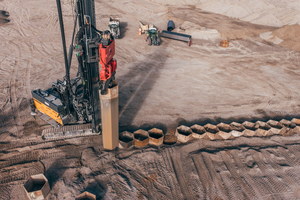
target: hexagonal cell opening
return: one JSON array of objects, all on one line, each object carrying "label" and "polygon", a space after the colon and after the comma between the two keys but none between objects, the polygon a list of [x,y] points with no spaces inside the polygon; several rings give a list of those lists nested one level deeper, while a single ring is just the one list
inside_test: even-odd
[{"label": "hexagonal cell opening", "polygon": [[284,127],[283,124],[277,121],[273,120],[269,120],[267,123],[272,127],[279,129],[280,129]]},{"label": "hexagonal cell opening", "polygon": [[191,134],[192,134],[192,130],[188,127],[181,125],[183,126],[178,127],[177,129],[178,133],[183,135],[188,136]]},{"label": "hexagonal cell opening", "polygon": [[147,137],[149,136],[146,136],[142,134],[136,134],[135,133],[134,138],[138,140],[143,141],[149,138]]},{"label": "hexagonal cell opening", "polygon": [[200,135],[203,135],[206,131],[204,127],[196,124],[191,127],[192,132]]},{"label": "hexagonal cell opening", "polygon": [[158,139],[164,136],[163,133],[163,131],[159,129],[154,128],[148,131],[149,134],[149,138],[150,137],[157,139]]},{"label": "hexagonal cell opening", "polygon": [[266,123],[261,121],[257,121],[256,124],[255,128],[259,128],[264,130],[268,130],[272,127],[270,125]]},{"label": "hexagonal cell opening", "polygon": [[232,130],[239,131],[241,132],[245,130],[245,127],[241,124],[236,122],[232,122],[230,125],[232,129]]},{"label": "hexagonal cell opening", "polygon": [[288,120],[284,119],[283,118],[280,122],[285,126],[289,128],[295,128],[296,126],[296,124]]},{"label": "hexagonal cell opening", "polygon": [[129,132],[125,131],[125,132],[120,133],[119,140],[123,142],[128,143],[132,141],[133,141],[133,134]]},{"label": "hexagonal cell opening", "polygon": [[217,126],[221,132],[222,131],[228,133],[232,131],[232,129],[230,125],[223,123],[218,124]]},{"label": "hexagonal cell opening", "polygon": [[206,124],[204,127],[206,131],[210,133],[215,134],[218,132],[219,132],[219,130],[217,126],[210,124]]},{"label": "hexagonal cell opening", "polygon": [[44,199],[50,191],[50,187],[47,178],[42,174],[36,174],[38,175],[33,175],[25,182],[24,187],[25,190],[28,196],[36,199]]},{"label": "hexagonal cell opening", "polygon": [[255,123],[250,122],[246,121],[242,124],[246,129],[247,129],[255,131],[257,128],[255,127]]},{"label": "hexagonal cell opening", "polygon": [[134,139],[138,140],[143,141],[149,138],[149,133],[146,131],[142,130],[138,130],[134,132]]}]

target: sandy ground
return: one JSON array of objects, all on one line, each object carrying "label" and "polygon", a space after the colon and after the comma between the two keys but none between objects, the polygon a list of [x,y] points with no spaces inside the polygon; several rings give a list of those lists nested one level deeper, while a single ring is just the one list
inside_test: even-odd
[{"label": "sandy ground", "polygon": [[[117,79],[120,85],[120,130],[152,127],[158,123],[162,127],[171,130],[181,122],[189,123],[200,122],[205,118],[212,119],[221,118],[225,119],[234,117],[237,121],[246,119],[296,116],[299,112],[298,103],[299,71],[298,66],[299,54],[292,45],[281,45],[268,41],[280,28],[258,25],[216,14],[206,12],[191,6],[171,6],[161,5],[149,2],[138,3],[131,1],[122,3],[115,1],[108,3],[96,1],[97,11],[97,27],[105,30],[109,15],[120,17],[122,22],[122,39],[117,40],[116,55],[118,62]],[[64,71],[59,25],[57,19],[56,5],[50,2],[25,1],[27,2],[2,1],[2,9],[10,12],[10,22],[0,27],[1,41],[1,85],[0,102],[2,127],[1,131],[13,137],[22,137],[27,134],[40,134],[41,128],[45,123],[28,115],[29,111],[28,101],[31,89],[38,88],[47,89],[52,82],[63,77]],[[153,22],[160,30],[165,29],[168,19],[174,20],[178,32],[185,32],[193,36],[193,45],[189,48],[186,43],[164,39],[160,47],[149,47],[145,44],[143,36],[137,36],[138,20]],[[62,1],[67,38],[69,42],[73,23],[72,1]],[[223,48],[218,45],[222,39],[230,39],[230,48]],[[70,73],[74,77],[77,70],[75,59]],[[296,30],[295,34],[282,41],[293,40],[293,36],[298,34]],[[266,32],[268,37],[263,37]]]},{"label": "sandy ground", "polygon": [[[96,0],[97,28],[106,30],[109,16],[121,17],[121,39],[116,41],[116,58],[118,62],[117,77],[120,87],[119,99],[120,107],[120,129],[133,131],[139,128],[147,129],[155,127],[171,132],[180,124],[186,125],[237,121],[291,118],[299,115],[299,88],[300,84],[299,55],[299,18],[300,8],[297,1],[256,1],[268,6],[258,6],[262,9],[256,9],[245,1],[187,1],[183,3],[163,1],[113,1],[107,2]],[[64,72],[62,48],[55,1],[20,0],[2,0],[0,4],[0,10],[7,10],[10,14],[8,24],[1,16],[0,35],[0,137],[1,142],[17,141],[23,143],[26,139],[41,135],[42,128],[49,126],[40,119],[36,119],[31,116],[28,101],[34,88],[47,89],[55,79],[62,79]],[[193,38],[193,45],[189,48],[186,43],[164,39],[161,46],[147,46],[143,36],[138,36],[138,20],[148,21],[154,24],[161,30],[166,29],[166,24],[171,18],[175,23],[176,31],[191,34]],[[67,42],[70,42],[73,20],[73,1],[62,0]],[[241,16],[241,11],[232,12],[223,3],[252,9],[247,11],[247,15]],[[227,39],[231,42],[228,48],[219,47],[221,39]],[[70,76],[74,77],[77,71],[76,60],[73,62]],[[142,198],[151,198],[142,191],[151,189],[140,189]],[[56,190],[49,199],[60,199]],[[170,191],[164,193],[167,198],[175,197],[176,192],[170,196]],[[276,19],[266,15],[271,10]],[[180,198],[191,199],[182,192]],[[168,182],[162,187],[173,188]],[[132,179],[138,179],[139,175],[134,174]],[[222,154],[217,154],[215,163]],[[128,180],[121,174],[120,179]],[[256,21],[251,18],[255,13]],[[176,176],[182,171],[175,171]],[[148,174],[150,169],[144,169]],[[221,12],[221,8],[228,9]],[[144,154],[135,154],[141,157]],[[110,195],[107,199],[114,198]],[[235,13],[235,17],[229,14]],[[271,191],[267,194],[275,194]]]}]

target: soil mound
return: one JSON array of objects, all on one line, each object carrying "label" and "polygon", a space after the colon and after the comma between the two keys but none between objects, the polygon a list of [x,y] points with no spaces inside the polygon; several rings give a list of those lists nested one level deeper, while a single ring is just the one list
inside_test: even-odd
[{"label": "soil mound", "polygon": [[274,31],[273,34],[274,37],[277,37],[283,40],[280,44],[282,46],[293,50],[300,51],[300,25],[298,24],[294,24],[296,25],[287,25],[280,28]]},{"label": "soil mound", "polygon": [[0,25],[6,23],[10,22],[10,19],[8,19],[9,15],[9,12],[8,12],[4,10],[0,10]]}]

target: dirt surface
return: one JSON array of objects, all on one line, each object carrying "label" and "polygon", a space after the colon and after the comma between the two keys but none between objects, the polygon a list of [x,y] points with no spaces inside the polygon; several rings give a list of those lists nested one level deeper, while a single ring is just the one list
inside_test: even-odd
[{"label": "dirt surface", "polygon": [[158,147],[147,147],[140,149],[119,150],[111,152],[102,151],[100,138],[96,136],[90,137],[47,142],[39,141],[29,144],[29,142],[15,143],[8,145],[2,145],[2,150],[6,152],[1,154],[0,187],[1,199],[22,199],[24,192],[22,185],[31,174],[43,173],[48,178],[51,190],[46,199],[72,199],[86,190],[96,195],[98,199],[241,199],[298,199],[300,188],[299,168],[300,152],[299,134],[290,137],[276,136],[269,138],[250,138],[242,137],[234,140],[224,141],[218,141],[196,140],[190,144]]},{"label": "dirt surface", "polygon": [[[116,58],[118,62],[117,79],[120,86],[119,92],[120,114],[120,129],[134,131],[140,128],[148,128],[155,127],[171,131],[180,124],[197,122],[201,123],[206,119],[219,122],[225,119],[235,117],[231,121],[238,121],[273,118],[278,116],[290,118],[299,114],[299,61],[299,52],[288,49],[294,45],[283,47],[261,39],[260,34],[274,31],[278,28],[253,24],[217,14],[206,12],[191,6],[183,6],[179,7],[160,5],[148,2],[140,3],[128,2],[128,3],[96,1],[97,25],[98,29],[106,29],[110,13],[120,17],[122,34],[120,39],[116,41]],[[0,118],[2,126],[1,131],[8,140],[39,135],[46,123],[29,115],[30,111],[28,100],[31,96],[30,91],[35,88],[47,89],[55,79],[62,79],[64,72],[62,48],[56,8],[56,4],[31,0],[26,2],[2,1],[3,10],[9,11],[11,21],[0,27],[1,43],[0,80],[1,84],[0,93]],[[160,29],[165,29],[168,19],[174,20],[178,31],[185,32],[193,35],[193,45],[189,48],[186,43],[163,38],[161,47],[147,46],[143,36],[138,36],[138,20],[151,21]],[[69,43],[73,24],[73,1],[62,1],[67,40]],[[229,39],[230,43],[228,48],[219,47],[220,41],[225,38]],[[71,78],[77,71],[76,60],[72,61]]]},{"label": "dirt surface", "polygon": [[[21,199],[20,188],[22,184],[31,174],[44,173],[49,180],[52,189],[47,199],[72,199],[85,190],[94,192],[99,199],[239,199],[293,199],[300,198],[299,179],[299,136],[264,138],[241,138],[234,141],[224,142],[199,141],[188,144],[159,148],[132,149],[128,151],[105,152],[101,148],[101,137],[97,136],[62,141],[44,142],[36,139],[47,125],[43,120],[30,116],[29,101],[31,90],[37,88],[46,89],[50,87],[52,82],[64,77],[63,53],[55,1],[21,0],[2,0],[0,4],[0,9],[9,13],[0,12],[0,166],[0,199]],[[171,6],[151,1],[104,1],[96,0],[97,29],[107,29],[109,17],[119,17],[121,21],[121,39],[116,40],[116,58],[118,62],[117,77],[119,88],[120,131],[135,131],[141,128],[147,130],[156,127],[172,134],[179,125],[187,125],[226,122],[238,122],[299,117],[300,60],[299,40],[295,40],[294,35],[283,33],[299,30],[299,25],[279,27],[255,24],[202,10],[194,5],[175,5]],[[175,31],[191,34],[194,42],[190,48],[186,43],[163,38],[161,46],[147,46],[143,36],[138,36],[138,21],[149,21],[162,30],[166,29],[167,22],[171,19],[175,22],[176,27]],[[62,0],[62,6],[68,47],[74,18],[74,1]],[[220,48],[220,42],[224,39],[229,39],[229,48]],[[71,77],[75,77],[77,66],[74,58],[71,70]],[[174,143],[174,135],[167,133],[169,142]],[[260,37],[267,32],[275,35],[269,37]],[[279,42],[269,39],[276,36],[283,41]]]}]

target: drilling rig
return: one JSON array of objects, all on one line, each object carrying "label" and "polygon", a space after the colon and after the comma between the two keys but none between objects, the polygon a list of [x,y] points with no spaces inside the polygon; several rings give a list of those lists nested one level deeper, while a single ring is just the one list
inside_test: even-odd
[{"label": "drilling rig", "polygon": [[[115,41],[113,36],[109,30],[105,31],[101,31],[96,28],[95,5],[94,0],[76,0],[75,9],[75,17],[71,45],[67,54],[61,4],[60,0],[56,0],[60,25],[66,73],[62,80],[58,80],[52,83],[52,87],[45,90],[39,89],[32,90],[31,108],[33,116],[37,114],[43,119],[53,126],[51,137],[58,138],[66,135],[71,136],[85,127],[90,128],[92,133],[100,133],[103,128],[103,121],[108,120],[106,130],[113,130],[114,136],[118,137],[118,128],[114,127],[118,125],[118,88],[115,76],[117,66],[117,62],[113,57],[115,54]],[[70,79],[70,68],[73,54],[75,54],[78,62],[78,70],[75,78]],[[110,116],[112,119],[103,119],[104,116]],[[78,31],[76,27],[78,24]],[[114,105],[111,105],[112,101]]]}]

